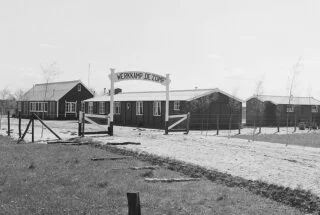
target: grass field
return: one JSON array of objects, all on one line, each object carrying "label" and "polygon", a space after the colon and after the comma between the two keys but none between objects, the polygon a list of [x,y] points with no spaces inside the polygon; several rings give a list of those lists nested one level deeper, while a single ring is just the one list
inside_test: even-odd
[{"label": "grass field", "polygon": [[[261,141],[275,143],[279,143],[291,145],[307,146],[310,147],[320,148],[320,134],[318,133],[298,133],[296,134],[292,133],[290,134],[280,134],[282,135],[276,134],[261,134],[255,135],[254,139],[258,141]],[[236,135],[232,137],[244,139],[248,139],[252,140],[252,135],[246,135]]]},{"label": "grass field", "polygon": [[127,205],[126,192],[140,192],[140,196],[142,208],[142,214],[302,214],[297,210],[250,193],[239,188],[230,188],[203,179],[197,182],[168,183],[148,183],[144,181],[144,177],[184,177],[179,173],[162,168],[153,171],[147,170],[134,171],[125,169],[132,166],[151,165],[131,157],[123,160],[111,161],[90,161],[92,157],[120,156],[106,151],[89,146],[77,146],[30,144],[17,145],[5,138],[0,136],[0,214],[127,214]]}]

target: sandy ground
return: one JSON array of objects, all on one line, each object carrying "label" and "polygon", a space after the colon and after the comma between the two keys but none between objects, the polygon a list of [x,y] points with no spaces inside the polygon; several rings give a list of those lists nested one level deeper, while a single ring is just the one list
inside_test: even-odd
[{"label": "sandy ground", "polygon": [[[301,188],[306,190],[310,190],[320,197],[320,148],[315,148],[273,143],[261,142],[257,141],[253,142],[246,140],[234,138],[227,139],[228,131],[220,131],[220,135],[216,136],[214,131],[207,132],[191,131],[188,136],[181,133],[173,133],[165,136],[163,130],[147,129],[140,129],[129,127],[121,127],[115,126],[114,131],[115,135],[113,137],[105,136],[95,136],[94,138],[104,144],[108,142],[118,142],[127,141],[140,142],[142,145],[135,145],[121,146],[121,148],[127,148],[138,151],[169,157],[203,166],[209,169],[212,169],[249,179],[258,180],[293,188]],[[60,137],[64,139],[77,136],[77,121],[45,121]],[[46,128],[41,139],[41,124],[35,121],[35,141],[43,143],[50,139],[57,139]],[[12,137],[18,138],[17,119],[12,119],[11,127],[13,131]],[[1,125],[0,134],[5,135],[7,130],[6,119],[2,119]],[[264,128],[261,133],[275,133],[276,128]],[[253,129],[243,129],[242,133],[252,134]],[[22,120],[22,128],[25,129],[28,120]],[[26,134],[26,141],[31,141],[31,133]],[[287,133],[286,128],[282,128],[279,135]],[[86,129],[91,130],[95,130],[94,126],[87,125]],[[308,131],[297,131],[307,135]],[[289,128],[289,132],[293,132],[293,128]],[[235,130],[231,134],[235,134],[239,131]]]}]

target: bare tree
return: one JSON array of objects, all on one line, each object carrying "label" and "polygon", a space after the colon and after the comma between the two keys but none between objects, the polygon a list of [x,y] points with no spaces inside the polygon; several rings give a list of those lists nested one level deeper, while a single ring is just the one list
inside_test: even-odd
[{"label": "bare tree", "polygon": [[[44,121],[45,117],[45,103],[47,95],[48,87],[49,82],[53,81],[59,74],[59,70],[57,62],[53,62],[50,64],[45,66],[41,65],[40,66],[42,70],[43,76],[45,83],[45,89],[43,101],[42,108],[42,118]],[[44,128],[42,124],[42,126],[41,137],[43,137],[43,130]]]},{"label": "bare tree", "polygon": [[1,114],[2,114],[8,109],[10,102],[9,103],[10,98],[12,101],[12,94],[10,90],[6,87],[1,90],[0,91],[0,97],[2,101],[3,99],[2,103],[1,108],[2,106],[1,110],[2,108]]},{"label": "bare tree", "polygon": [[[234,113],[234,112],[238,112],[240,108],[239,103],[238,101],[231,97],[228,98],[228,104],[227,102],[228,108],[229,121],[228,126],[228,137],[229,139],[231,135],[232,121]],[[233,96],[235,97],[237,91],[238,90],[234,89]]]},{"label": "bare tree", "polygon": [[23,92],[25,91],[20,88],[18,89],[14,92],[14,96],[17,101],[21,100],[25,92]]},{"label": "bare tree", "polygon": [[[289,80],[290,85],[289,86],[289,92],[288,103],[289,107],[293,106],[294,118],[294,131],[296,131],[296,113],[294,105],[292,102],[294,98],[294,92],[296,85],[297,75],[301,72],[303,64],[302,63],[302,58],[300,57],[296,63],[295,63],[290,71]],[[288,136],[289,118],[289,116],[288,109],[286,110],[287,114],[286,120],[287,130],[286,128],[287,136]],[[288,143],[290,142],[288,138]]]},{"label": "bare tree", "polygon": [[10,99],[11,95],[11,91],[6,87],[1,90],[0,91],[0,97],[2,101],[0,104],[0,130],[1,128],[2,115],[6,113],[5,112],[8,110],[10,103],[11,102],[7,100]]},{"label": "bare tree", "polygon": [[255,137],[257,126],[258,123],[259,127],[259,131],[261,134],[261,116],[263,109],[263,104],[259,99],[259,95],[260,97],[263,93],[263,81],[261,80],[257,82],[255,89],[255,95],[256,99],[252,101],[254,102],[253,107],[254,114],[253,123],[254,128],[253,131],[252,136],[252,140],[253,142]]},{"label": "bare tree", "polygon": [[7,99],[11,94],[11,91],[6,87],[1,90],[0,91],[0,98],[3,100]]}]

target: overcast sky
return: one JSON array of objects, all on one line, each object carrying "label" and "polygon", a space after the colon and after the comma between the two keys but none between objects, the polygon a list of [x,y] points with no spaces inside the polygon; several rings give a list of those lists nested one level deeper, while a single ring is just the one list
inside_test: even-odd
[{"label": "overcast sky", "polygon": [[[254,93],[257,82],[263,80],[263,94],[288,95],[288,76],[300,57],[302,65],[296,79],[294,94],[301,96],[313,96],[320,99],[320,29],[320,1],[316,0],[251,0],[223,0],[219,1],[211,0],[206,1],[188,0],[116,0],[112,1],[51,0],[9,0],[0,2],[0,89],[7,87],[13,91],[18,88],[29,89],[34,84],[44,82],[41,66],[57,62],[60,72],[54,81],[63,81],[81,79],[84,84],[88,84],[88,63],[92,68],[89,85],[99,92],[110,87],[108,76],[110,67],[115,68],[118,72],[126,70],[140,70],[164,75],[169,72],[172,80],[171,89],[212,88],[218,87],[245,100]],[[128,81],[115,84],[125,91],[162,90],[163,86],[148,82]]]}]

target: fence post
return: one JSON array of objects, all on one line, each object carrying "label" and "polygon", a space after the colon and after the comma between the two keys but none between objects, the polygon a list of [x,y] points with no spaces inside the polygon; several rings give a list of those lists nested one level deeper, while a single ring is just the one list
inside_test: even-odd
[{"label": "fence post", "polygon": [[34,143],[34,118],[32,113],[31,118],[31,122],[32,126],[31,124],[32,128],[32,143]]},{"label": "fence post", "polygon": [[241,134],[241,123],[239,123],[238,128],[238,134]]},{"label": "fence post", "polygon": [[21,138],[21,112],[19,112],[19,119],[18,126],[19,134],[19,138]]},{"label": "fence post", "polygon": [[187,117],[187,135],[189,133],[190,127],[190,112],[188,112]]},{"label": "fence post", "polygon": [[82,118],[83,114],[82,116],[82,111],[79,112],[78,121],[78,136],[80,137],[81,136],[82,126]]},{"label": "fence post", "polygon": [[217,118],[217,128],[216,135],[219,135],[219,116],[221,115],[218,115]]},{"label": "fence post", "polygon": [[141,215],[141,209],[140,202],[139,193],[127,193],[128,205],[128,215]]},{"label": "fence post", "polygon": [[86,113],[82,112],[82,119],[81,124],[82,122],[81,130],[82,128],[81,132],[81,136],[84,137],[85,127],[85,114]]},{"label": "fence post", "polygon": [[8,111],[8,136],[10,136],[10,111]]}]

